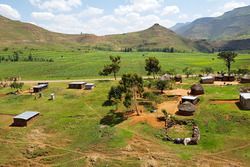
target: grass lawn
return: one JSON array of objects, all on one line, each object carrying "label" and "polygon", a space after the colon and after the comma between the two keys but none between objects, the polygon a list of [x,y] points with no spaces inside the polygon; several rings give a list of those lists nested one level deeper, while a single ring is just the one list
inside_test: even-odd
[{"label": "grass lawn", "polygon": [[[147,156],[157,155],[164,158],[157,161],[165,165],[175,163],[180,165],[184,163],[193,166],[198,163],[196,158],[211,161],[211,164],[220,165],[220,161],[224,162],[228,160],[236,161],[245,165],[249,164],[250,154],[249,137],[250,139],[250,115],[249,111],[242,111],[234,104],[229,104],[217,105],[209,103],[209,99],[216,98],[227,99],[234,98],[238,98],[238,89],[243,85],[233,86],[216,86],[204,85],[206,94],[202,96],[197,111],[193,117],[200,127],[201,133],[201,140],[199,145],[195,146],[190,146],[176,145],[169,142],[163,142],[161,136],[164,130],[154,128],[143,122],[131,126],[130,121],[124,121],[114,126],[106,126],[100,124],[101,120],[115,107],[109,107],[103,106],[103,102],[106,100],[108,91],[111,85],[118,84],[114,81],[100,81],[95,83],[97,87],[93,91],[79,90],[71,90],[67,89],[67,83],[51,83],[48,89],[43,92],[43,98],[35,100],[33,95],[9,95],[0,97],[0,118],[0,164],[16,166],[37,166],[41,165],[58,166],[86,166],[93,162],[95,166],[139,166],[146,162],[152,161]],[[7,114],[18,114],[28,110],[34,111],[38,111],[42,114],[31,122],[29,126],[25,128],[9,127],[12,121],[12,116]],[[51,101],[48,100],[50,93],[56,93],[56,101]],[[4,94],[12,90],[8,88],[1,88],[0,94]],[[184,135],[177,131],[175,135]],[[26,89],[32,85],[25,85]],[[127,148],[129,144],[133,150]],[[185,85],[186,88],[191,85]]]},{"label": "grass lawn", "polygon": [[[40,80],[45,79],[54,80],[58,79],[101,78],[98,74],[105,64],[109,64],[109,56],[121,56],[121,69],[117,76],[120,76],[125,73],[137,73],[146,77],[146,73],[144,68],[145,64],[145,60],[147,57],[154,56],[159,59],[163,71],[171,69],[175,69],[180,75],[185,67],[191,67],[196,73],[200,73],[200,70],[204,67],[212,67],[215,72],[223,70],[226,71],[226,67],[223,61],[218,59],[216,54],[196,53],[158,53],[144,52],[146,53],[138,52],[127,53],[115,52],[90,51],[68,50],[46,50],[41,49],[37,50],[21,49],[23,53],[21,57],[27,57],[31,52],[34,57],[48,59],[52,58],[55,62],[0,62],[0,79],[3,78],[13,76],[21,76],[25,80]],[[249,69],[250,55],[246,54],[241,54],[236,58],[236,62],[232,65],[232,69],[245,68]],[[8,51],[0,51],[0,56],[8,57],[9,55],[13,55],[13,49]]]}]

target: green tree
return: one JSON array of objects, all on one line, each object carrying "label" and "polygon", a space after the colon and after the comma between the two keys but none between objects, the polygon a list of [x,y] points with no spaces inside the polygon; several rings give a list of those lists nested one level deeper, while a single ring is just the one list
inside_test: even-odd
[{"label": "green tree", "polygon": [[138,110],[137,100],[138,96],[142,96],[142,94],[144,90],[143,85],[143,81],[142,77],[137,75],[138,74],[124,74],[121,79],[120,84],[122,86],[125,93],[126,94],[131,94],[131,103],[134,107],[138,115],[140,114]]},{"label": "green tree", "polygon": [[183,71],[187,77],[188,79],[189,77],[189,76],[193,74],[193,70],[191,68],[187,67],[183,69]]},{"label": "green tree", "polygon": [[121,86],[112,86],[108,94],[108,97],[109,101],[115,102],[114,103],[116,106],[116,110],[118,110],[118,106],[122,99],[122,95],[123,91]]},{"label": "green tree", "polygon": [[203,74],[204,76],[204,74],[208,75],[214,72],[213,68],[211,67],[203,67],[205,68],[201,69],[201,71]]},{"label": "green tree", "polygon": [[157,80],[156,87],[157,89],[161,91],[162,94],[163,92],[168,86],[168,81],[164,80],[159,80],[158,82]]},{"label": "green tree", "polygon": [[102,71],[99,72],[99,76],[100,75],[106,76],[109,75],[113,73],[115,79],[116,81],[117,76],[116,76],[120,69],[120,65],[119,64],[121,63],[121,59],[120,56],[115,57],[111,56],[110,55],[110,59],[112,63],[109,65],[105,65]]},{"label": "green tree", "polygon": [[18,90],[22,90],[24,83],[19,83],[15,81],[11,83],[10,86],[12,89],[16,89],[18,92]]},{"label": "green tree", "polygon": [[145,64],[145,69],[148,73],[148,75],[149,75],[153,74],[153,78],[155,79],[155,75],[158,74],[159,71],[160,73],[161,67],[159,64],[159,60],[157,58],[153,57],[149,57],[149,58],[145,60],[146,66]]},{"label": "green tree", "polygon": [[231,73],[231,65],[234,61],[235,63],[235,59],[238,55],[237,53],[229,51],[222,51],[224,52],[220,52],[218,55],[218,58],[224,60],[225,63],[228,70],[228,75],[232,74]]}]

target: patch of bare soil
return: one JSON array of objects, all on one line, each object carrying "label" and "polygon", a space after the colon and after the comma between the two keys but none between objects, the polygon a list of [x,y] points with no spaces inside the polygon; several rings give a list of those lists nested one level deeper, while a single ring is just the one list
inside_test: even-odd
[{"label": "patch of bare soil", "polygon": [[2,127],[6,128],[10,127],[9,126],[13,121],[13,116],[15,115],[7,114],[1,114],[0,112],[0,120],[1,124],[5,125]]},{"label": "patch of bare soil", "polygon": [[209,102],[212,104],[234,104],[240,101],[238,100],[214,100]]},{"label": "patch of bare soil", "polygon": [[164,128],[165,124],[163,121],[160,121],[156,118],[160,115],[157,115],[157,113],[143,113],[139,116],[136,116],[130,117],[128,121],[129,125],[135,125],[139,123],[146,123],[155,128]]},{"label": "patch of bare soil", "polygon": [[181,89],[176,89],[172,90],[167,90],[163,92],[168,95],[179,96],[184,96],[188,95],[189,90]]},{"label": "patch of bare soil", "polygon": [[216,81],[215,80],[214,85],[220,86],[233,85],[237,85],[240,83],[236,81],[232,82],[226,82],[220,81]]},{"label": "patch of bare soil", "polygon": [[174,114],[178,111],[178,107],[180,100],[176,101],[167,101],[157,105],[158,112],[161,113],[161,112],[164,108],[168,113],[173,115]]},{"label": "patch of bare soil", "polygon": [[3,97],[8,96],[5,94],[0,94],[0,98]]}]

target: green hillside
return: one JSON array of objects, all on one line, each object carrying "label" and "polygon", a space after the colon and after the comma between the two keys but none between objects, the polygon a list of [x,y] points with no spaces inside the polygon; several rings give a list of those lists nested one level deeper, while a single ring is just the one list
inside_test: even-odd
[{"label": "green hillside", "polygon": [[52,45],[77,46],[85,46],[92,47],[105,50],[120,50],[126,48],[131,48],[135,50],[144,48],[148,49],[159,48],[169,48],[173,47],[178,50],[183,51],[187,51],[196,50],[189,41],[179,36],[172,31],[168,29],[157,24],[146,30],[137,32],[121,34],[116,35],[98,36],[89,34],[75,35],[69,35],[51,32],[39,27],[32,24],[24,23],[18,21],[14,21],[0,16],[0,43],[5,46],[14,45],[32,45],[36,44],[43,45]]}]

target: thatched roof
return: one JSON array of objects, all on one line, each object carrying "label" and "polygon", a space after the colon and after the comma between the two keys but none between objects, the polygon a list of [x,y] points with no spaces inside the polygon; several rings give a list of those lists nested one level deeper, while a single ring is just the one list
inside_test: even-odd
[{"label": "thatched roof", "polygon": [[171,80],[171,76],[168,74],[164,74],[166,75],[161,76],[160,80],[167,81]]},{"label": "thatched roof", "polygon": [[195,84],[193,86],[192,84],[191,90],[194,91],[192,90],[197,91],[204,91],[204,90],[201,84]]},{"label": "thatched roof", "polygon": [[201,84],[196,84],[192,86],[191,89],[191,94],[194,95],[199,95],[204,94],[204,89]]},{"label": "thatched roof", "polygon": [[179,111],[188,112],[192,113],[195,112],[195,105],[194,105],[191,103],[187,101],[183,103],[178,106]]}]

